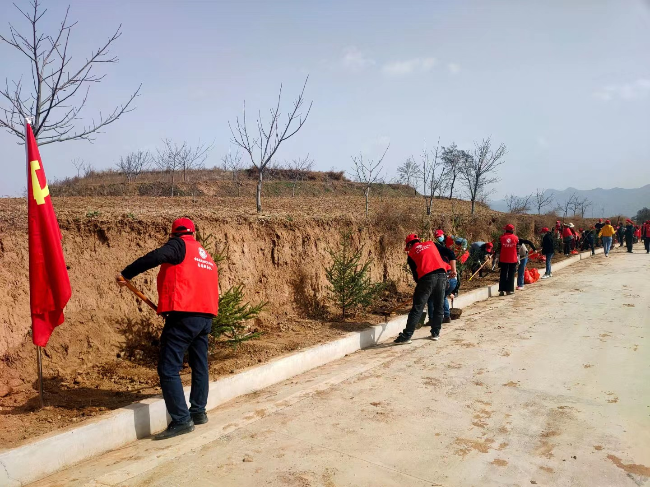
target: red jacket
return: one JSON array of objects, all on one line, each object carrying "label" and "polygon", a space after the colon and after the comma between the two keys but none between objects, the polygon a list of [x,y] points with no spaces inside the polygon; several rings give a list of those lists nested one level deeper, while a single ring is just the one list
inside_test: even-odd
[{"label": "red jacket", "polygon": [[510,233],[506,233],[500,237],[500,252],[499,261],[502,263],[518,263],[517,246],[519,241],[517,236]]},{"label": "red jacket", "polygon": [[157,313],[161,314],[173,311],[201,313],[210,314],[216,316],[218,312],[219,293],[218,282],[218,269],[211,257],[191,235],[185,235],[181,237],[186,247],[185,259],[178,265],[163,264],[160,269],[157,280],[159,299]]},{"label": "red jacket", "polygon": [[434,271],[441,269],[447,270],[451,269],[451,266],[443,260],[434,242],[430,241],[425,242],[419,242],[414,245],[407,255],[415,262],[418,279]]},{"label": "red jacket", "polygon": [[565,227],[562,231],[562,237],[565,238],[572,237],[574,234],[570,227]]},{"label": "red jacket", "polygon": [[644,226],[644,230],[642,233],[643,236],[647,238],[650,238],[650,224],[645,224]]}]

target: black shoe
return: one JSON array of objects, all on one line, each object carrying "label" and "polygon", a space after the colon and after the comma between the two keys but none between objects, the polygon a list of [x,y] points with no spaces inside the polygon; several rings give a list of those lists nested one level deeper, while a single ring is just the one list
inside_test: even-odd
[{"label": "black shoe", "polygon": [[515,293],[513,291],[509,291],[505,293],[508,295],[511,295]]},{"label": "black shoe", "polygon": [[208,422],[208,417],[206,413],[204,412],[200,412],[202,413],[191,413],[191,417],[193,422],[195,425],[199,425],[204,424]]},{"label": "black shoe", "polygon": [[451,323],[451,317],[449,316],[445,316],[443,319],[442,323]]},{"label": "black shoe", "polygon": [[430,339],[434,341],[438,341],[439,339],[439,333],[433,333],[430,335]]},{"label": "black shoe", "polygon": [[402,333],[400,331],[400,333],[393,343],[398,344],[408,344],[412,342],[410,337],[408,337]]},{"label": "black shoe", "polygon": [[500,297],[505,295],[504,291],[499,291],[499,295]]},{"label": "black shoe", "polygon": [[174,437],[194,431],[195,427],[194,423],[191,419],[186,422],[182,423],[177,423],[173,421],[170,423],[166,430],[163,431],[154,436],[154,440],[163,440]]}]

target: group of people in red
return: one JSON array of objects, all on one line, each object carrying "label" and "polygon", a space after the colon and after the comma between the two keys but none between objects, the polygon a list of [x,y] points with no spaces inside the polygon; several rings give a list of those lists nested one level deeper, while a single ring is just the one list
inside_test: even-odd
[{"label": "group of people in red", "polygon": [[[515,292],[515,278],[517,290],[524,290],[526,268],[530,250],[537,252],[534,242],[516,236],[514,225],[508,224],[499,238],[493,255],[493,243],[475,242],[468,252],[466,239],[446,236],[442,230],[437,230],[434,234],[435,241],[421,241],[417,234],[409,234],[405,240],[405,251],[408,255],[407,262],[416,283],[412,307],[408,315],[406,326],[394,341],[397,345],[411,343],[411,338],[427,306],[431,340],[438,341],[443,322],[449,322],[449,307],[447,297],[458,290],[457,259],[453,246],[461,256],[460,260],[463,264],[473,258],[478,264],[487,262],[487,256],[498,258],[500,270],[499,296],[510,295]],[[559,220],[553,229],[541,228],[542,240],[540,252],[546,263],[546,270],[541,279],[552,278],[552,260],[557,248],[567,254],[581,250],[591,250],[595,255],[595,246],[601,242],[608,257],[614,235],[622,228],[619,239],[620,245],[624,240],[630,253],[636,239],[643,239],[646,253],[650,253],[650,219],[639,226],[628,219],[625,225],[612,226],[610,219],[603,222],[601,218],[591,230],[576,229],[572,223],[562,224]]]}]

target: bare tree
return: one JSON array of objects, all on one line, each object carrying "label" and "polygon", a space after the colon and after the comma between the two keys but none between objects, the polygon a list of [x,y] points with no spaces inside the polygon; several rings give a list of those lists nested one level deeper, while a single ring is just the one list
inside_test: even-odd
[{"label": "bare tree", "polygon": [[0,106],[0,126],[23,140],[25,117],[32,117],[34,134],[40,145],[71,140],[94,140],[94,136],[103,128],[119,119],[123,114],[133,110],[132,103],[140,91],[140,86],[124,104],[116,107],[106,117],[100,112],[98,120],[93,119],[88,125],[79,126],[88,97],[90,86],[101,82],[105,75],[96,75],[94,69],[101,63],[118,63],[118,58],[109,56],[110,47],[121,35],[121,24],[108,40],[77,66],[71,67],[72,58],[69,52],[70,33],[77,22],[68,22],[69,7],[56,32],[52,36],[38,31],[39,22],[47,10],[40,10],[39,0],[32,0],[28,11],[15,6],[30,25],[29,31],[22,34],[10,23],[8,37],[0,35],[0,39],[29,59],[32,82],[25,91],[22,78],[9,84],[8,80],[0,91],[0,99],[4,99],[6,106]]},{"label": "bare tree", "polygon": [[414,190],[414,195],[417,195],[417,185],[419,181],[424,176],[421,167],[417,164],[411,155],[402,165],[397,168],[398,177],[397,182],[413,188]]},{"label": "bare tree", "polygon": [[261,112],[258,112],[257,131],[249,133],[246,118],[246,107],[244,102],[243,119],[236,118],[235,128],[229,123],[233,143],[242,148],[249,156],[252,164],[258,171],[258,179],[256,193],[256,205],[258,214],[262,211],[261,198],[262,186],[265,170],[282,143],[297,133],[304,125],[309,115],[313,102],[310,103],[304,118],[300,111],[304,102],[304,92],[309,77],[307,76],[300,94],[293,104],[293,108],[289,111],[285,123],[281,121],[282,116],[281,111],[282,84],[280,88],[276,107],[270,109],[270,119],[265,126],[262,120]]},{"label": "bare tree", "polygon": [[371,159],[364,160],[363,156],[361,153],[357,156],[353,156],[352,158],[355,168],[355,178],[357,182],[363,183],[365,200],[365,212],[366,218],[368,217],[369,201],[369,196],[372,184],[375,184],[381,182],[381,172],[383,169],[383,161],[390,146],[389,143],[381,157],[381,158],[376,161]]},{"label": "bare tree", "polygon": [[592,202],[587,198],[583,198],[576,201],[577,202],[573,205],[574,211],[574,215],[578,213],[580,214],[581,218],[584,218],[584,216],[587,210],[592,206]]},{"label": "bare tree", "polygon": [[183,182],[187,182],[187,171],[201,167],[213,145],[206,145],[199,142],[197,146],[191,146],[185,140],[181,145],[168,139],[163,139],[163,149],[158,149],[155,164],[162,170],[171,174],[171,196],[174,196],[175,175],[177,171],[182,171],[183,177]]},{"label": "bare tree", "polygon": [[295,196],[296,188],[299,182],[304,180],[307,174],[312,169],[314,162],[312,158],[311,160],[308,153],[306,157],[294,159],[292,161],[285,164],[288,171],[288,174],[292,182],[292,197]]},{"label": "bare tree", "polygon": [[458,149],[454,142],[450,147],[443,147],[441,157],[444,169],[446,182],[449,188],[449,199],[452,199],[455,185],[457,178],[460,173],[461,166],[469,154],[462,150]]},{"label": "bare tree", "polygon": [[522,214],[526,213],[530,211],[530,202],[532,198],[532,195],[528,195],[523,197],[519,197],[512,195],[506,195],[505,200],[509,213],[514,214]]},{"label": "bare tree", "polygon": [[173,198],[174,194],[175,176],[177,171],[181,170],[181,160],[177,145],[172,143],[169,139],[163,139],[164,148],[160,149],[157,149],[157,154],[155,161],[156,166],[162,171],[169,173],[171,177],[171,195]]},{"label": "bare tree", "polygon": [[574,206],[577,199],[577,194],[574,192],[566,199],[557,203],[557,211],[562,213],[563,219],[567,217],[569,212]]},{"label": "bare tree", "polygon": [[71,161],[73,166],[74,166],[77,171],[77,177],[79,178],[81,175],[81,171],[83,171],[85,166],[85,161],[82,159],[76,158]]},{"label": "bare tree", "polygon": [[242,177],[241,173],[243,168],[242,155],[238,149],[234,155],[230,150],[222,159],[223,166],[224,170],[231,173],[232,180],[237,189],[237,197],[241,196],[241,187],[243,184]]},{"label": "bare tree", "polygon": [[439,143],[435,149],[430,151],[423,149],[421,155],[422,165],[424,173],[424,193],[426,210],[426,214],[430,215],[433,202],[436,195],[441,193],[446,181],[444,164],[439,156],[440,152]]},{"label": "bare tree", "polygon": [[537,210],[537,214],[541,216],[543,208],[544,208],[552,204],[554,195],[553,193],[546,195],[546,190],[537,188],[534,197],[534,203]]},{"label": "bare tree", "polygon": [[149,151],[138,150],[130,153],[125,157],[120,156],[120,160],[116,165],[119,171],[125,175],[127,182],[130,182],[136,179],[140,175],[142,171],[150,166],[153,161],[153,157]]},{"label": "bare tree", "polygon": [[506,147],[502,143],[494,152],[491,147],[491,139],[487,138],[480,143],[475,143],[475,147],[474,154],[464,159],[461,168],[460,175],[468,191],[471,202],[471,213],[474,214],[477,198],[482,195],[487,197],[487,186],[498,181],[498,178],[494,175],[499,166],[505,162],[503,159],[506,153]]}]

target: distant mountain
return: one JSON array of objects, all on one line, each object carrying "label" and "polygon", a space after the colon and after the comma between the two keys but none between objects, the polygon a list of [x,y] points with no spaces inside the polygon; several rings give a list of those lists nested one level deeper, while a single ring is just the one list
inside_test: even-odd
[{"label": "distant mountain", "polygon": [[[545,194],[553,194],[553,204],[545,208],[542,212],[547,212],[556,207],[558,203],[561,203],[567,200],[575,193],[579,199],[586,198],[592,202],[592,206],[585,212],[585,217],[597,217],[618,215],[620,214],[630,217],[634,217],[638,211],[644,207],[650,207],[650,183],[640,188],[629,189],[619,188],[606,189],[598,188],[590,190],[579,190],[571,187],[564,190],[547,190]],[[507,206],[504,200],[490,202],[490,208],[499,211],[507,211]],[[531,208],[531,213],[535,213],[537,208]]]}]

